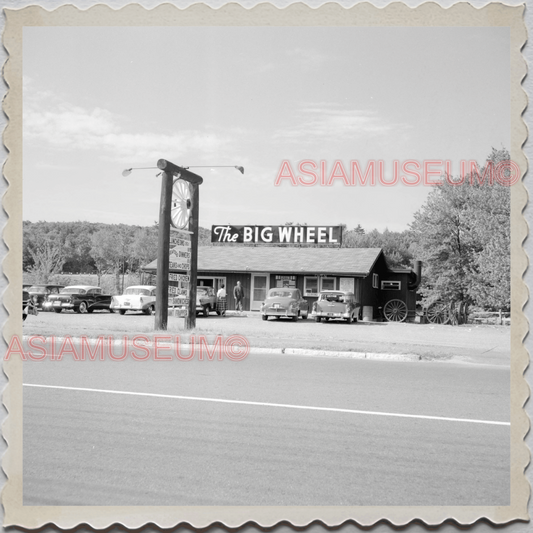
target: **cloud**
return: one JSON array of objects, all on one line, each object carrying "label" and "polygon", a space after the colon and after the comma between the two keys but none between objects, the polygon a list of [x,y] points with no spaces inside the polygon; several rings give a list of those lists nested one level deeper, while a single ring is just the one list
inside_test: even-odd
[{"label": "cloud", "polygon": [[292,142],[316,142],[318,138],[323,140],[355,138],[384,135],[408,129],[408,125],[394,123],[383,118],[376,111],[345,109],[329,104],[315,104],[313,105],[303,105],[296,114],[297,124],[277,131],[274,135],[275,139]]},{"label": "cloud", "polygon": [[[37,142],[59,149],[98,151],[100,156],[106,159],[135,161],[159,158],[166,155],[194,153],[211,155],[215,153],[224,151],[231,139],[232,134],[226,131],[222,133],[208,127],[203,130],[182,130],[178,133],[167,134],[158,132],[145,131],[141,133],[126,132],[121,125],[122,117],[98,107],[86,109],[61,100],[49,93],[29,91],[28,97],[24,100],[23,133],[25,142]],[[25,80],[26,86],[31,87],[31,80]]]}]

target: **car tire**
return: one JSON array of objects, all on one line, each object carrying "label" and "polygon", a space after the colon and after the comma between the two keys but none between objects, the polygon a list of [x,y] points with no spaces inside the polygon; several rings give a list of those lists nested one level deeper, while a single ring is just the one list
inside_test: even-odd
[{"label": "car tire", "polygon": [[118,312],[120,315],[125,315],[126,311],[127,310],[121,309],[119,309]]},{"label": "car tire", "polygon": [[87,312],[87,305],[85,302],[81,302],[76,310],[77,313],[82,314],[86,314]]},{"label": "car tire", "polygon": [[348,324],[351,324],[353,320],[352,316],[350,315],[346,320]]},{"label": "car tire", "polygon": [[291,317],[292,321],[297,321],[298,319],[298,315],[296,316]]},{"label": "car tire", "polygon": [[308,316],[308,312],[305,312],[305,314],[302,314],[302,318],[303,320],[307,320]]},{"label": "car tire", "polygon": [[315,318],[315,322],[319,323],[320,321],[321,323],[321,317],[317,316]]},{"label": "car tire", "polygon": [[263,321],[267,321],[268,319],[268,315],[262,315],[262,319]]},{"label": "car tire", "polygon": [[61,313],[63,309],[61,308],[54,308],[54,311],[57,313]]},{"label": "car tire", "polygon": [[203,307],[203,313],[204,317],[208,317],[209,315],[210,307],[211,306],[207,305]]},{"label": "car tire", "polygon": [[148,308],[148,314],[151,315],[155,315],[155,307],[156,306],[152,305]]},{"label": "car tire", "polygon": [[27,317],[27,314],[22,314],[22,320],[25,321]]}]

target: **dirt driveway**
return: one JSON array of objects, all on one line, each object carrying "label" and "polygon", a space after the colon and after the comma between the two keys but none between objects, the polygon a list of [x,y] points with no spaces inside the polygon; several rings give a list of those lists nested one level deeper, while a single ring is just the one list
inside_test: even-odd
[{"label": "dirt driveway", "polygon": [[294,322],[287,320],[276,320],[262,321],[259,313],[230,314],[224,318],[212,313],[208,318],[198,316],[196,329],[190,332],[184,330],[184,318],[169,316],[167,332],[154,331],[154,317],[138,314],[121,315],[103,312],[81,315],[70,312],[56,313],[40,312],[38,316],[29,316],[23,326],[23,335],[88,337],[109,336],[120,337],[141,334],[151,337],[155,335],[180,335],[181,342],[186,342],[190,335],[204,335],[209,339],[221,335],[225,337],[236,334],[245,336],[253,347],[270,348],[300,348],[322,350],[406,354],[418,354],[425,360],[459,360],[467,362],[508,365],[510,361],[510,327],[481,325],[452,326],[393,323],[374,323],[360,322],[352,324],[335,321],[316,323],[311,319]]}]

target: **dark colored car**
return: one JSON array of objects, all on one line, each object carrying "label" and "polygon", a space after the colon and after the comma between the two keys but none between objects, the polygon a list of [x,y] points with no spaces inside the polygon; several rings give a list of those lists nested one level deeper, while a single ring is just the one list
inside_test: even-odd
[{"label": "dark colored car", "polygon": [[23,289],[22,300],[22,317],[24,321],[28,314],[38,315],[38,311],[32,301],[29,292],[25,289]]},{"label": "dark colored car", "polygon": [[59,294],[60,290],[65,287],[64,285],[52,284],[37,284],[30,286],[27,290],[29,293],[32,301],[35,306],[39,309],[43,309],[43,304],[47,298],[48,295],[53,294]]},{"label": "dark colored car", "polygon": [[314,314],[316,322],[320,322],[323,318],[326,322],[331,319],[342,319],[350,323],[357,320],[360,309],[360,304],[356,302],[355,296],[352,292],[337,290],[328,290],[321,292],[318,299],[313,305],[312,313]]},{"label": "dark colored car", "polygon": [[111,295],[103,293],[101,288],[93,286],[80,285],[78,286],[69,286],[62,289],[58,295],[49,295],[47,301],[51,302],[51,307],[57,314],[65,310],[73,310],[78,313],[91,313],[95,310],[110,310],[111,299]]},{"label": "dark colored car", "polygon": [[307,320],[309,309],[309,305],[307,300],[303,298],[299,289],[287,288],[274,288],[269,290],[266,298],[261,307],[262,320],[268,320],[268,316],[273,316],[278,319],[282,317],[288,317],[295,321],[300,317]]}]

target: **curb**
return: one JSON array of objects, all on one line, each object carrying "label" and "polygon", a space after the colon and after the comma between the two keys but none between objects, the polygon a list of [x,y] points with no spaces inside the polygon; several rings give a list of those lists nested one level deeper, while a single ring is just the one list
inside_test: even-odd
[{"label": "curb", "polygon": [[[422,361],[422,356],[417,354],[405,354],[362,352],[340,351],[319,350],[295,348],[263,348],[250,346],[248,354],[266,354],[273,353],[279,355],[289,355],[319,357],[325,357],[351,359],[383,360],[413,362],[416,361]],[[73,337],[66,336],[62,337],[44,337],[44,344],[50,343],[53,338],[56,346],[61,346],[67,338],[74,344],[79,344],[83,341],[78,337]],[[175,342],[157,344],[161,348],[175,348],[178,344]],[[112,340],[112,346],[120,346],[124,343],[123,339]],[[99,339],[89,338],[84,339],[88,344],[93,345],[97,343]],[[189,350],[195,346],[190,344],[180,344],[179,347]],[[21,341],[27,341],[32,337],[40,337],[33,335],[23,335]],[[155,345],[154,341],[142,344],[148,348],[153,348]],[[213,350],[218,347],[215,345],[206,345],[207,350]],[[102,336],[108,344],[110,337]]]}]

